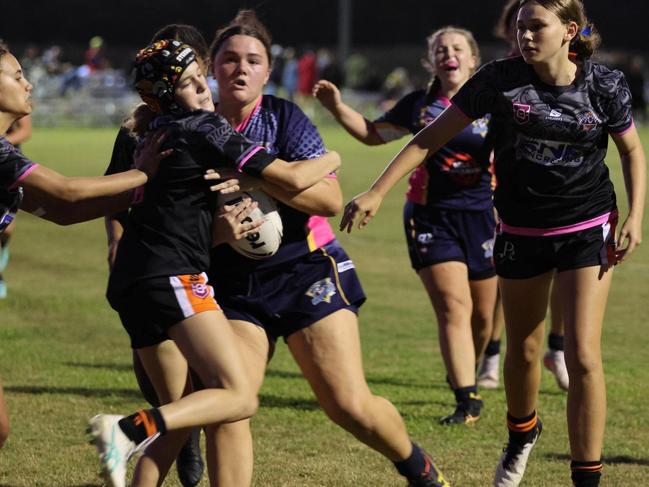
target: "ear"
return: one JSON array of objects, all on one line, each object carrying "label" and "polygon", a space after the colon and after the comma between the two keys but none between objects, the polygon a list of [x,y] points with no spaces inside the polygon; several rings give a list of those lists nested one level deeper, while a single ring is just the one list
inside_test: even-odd
[{"label": "ear", "polygon": [[270,65],[267,71],[264,81],[264,86],[266,85],[269,79],[272,72],[273,67],[274,66]]},{"label": "ear", "polygon": [[568,22],[568,23],[566,27],[567,29],[564,37],[564,41],[569,42],[573,40],[577,35],[579,30],[579,27],[577,23],[573,21]]},{"label": "ear", "polygon": [[471,70],[471,71],[475,71],[477,64],[477,57],[474,55],[473,54],[470,58],[469,66]]}]

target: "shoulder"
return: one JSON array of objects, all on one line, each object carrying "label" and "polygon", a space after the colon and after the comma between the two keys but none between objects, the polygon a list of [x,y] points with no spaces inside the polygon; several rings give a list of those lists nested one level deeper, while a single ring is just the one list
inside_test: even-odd
[{"label": "shoulder", "polygon": [[588,61],[584,63],[584,68],[586,76],[591,82],[593,87],[598,94],[608,97],[617,96],[620,85],[626,84],[624,75],[620,70],[611,69],[601,64]]},{"label": "shoulder", "polygon": [[263,95],[262,102],[262,108],[277,116],[286,120],[292,120],[309,119],[298,105],[288,100],[271,95]]}]

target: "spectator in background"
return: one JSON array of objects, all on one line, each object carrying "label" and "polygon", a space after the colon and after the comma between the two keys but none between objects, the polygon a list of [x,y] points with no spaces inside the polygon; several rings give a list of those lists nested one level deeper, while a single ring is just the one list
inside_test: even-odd
[{"label": "spectator in background", "polygon": [[325,48],[317,50],[317,74],[319,78],[329,81],[339,86],[344,85],[344,74],[336,58],[330,50]]},{"label": "spectator in background", "polygon": [[313,88],[317,80],[317,60],[315,52],[311,49],[307,48],[302,56],[299,58],[297,67],[298,73],[298,92],[305,97],[310,97]]},{"label": "spectator in background", "polygon": [[284,51],[284,59],[281,82],[282,86],[286,93],[286,96],[289,101],[293,101],[298,87],[298,63],[295,57],[295,52],[293,48],[287,47]]},{"label": "spectator in background", "polygon": [[110,64],[105,54],[104,47],[104,42],[102,36],[95,36],[90,39],[88,48],[85,53],[85,65],[91,73],[108,68]]}]

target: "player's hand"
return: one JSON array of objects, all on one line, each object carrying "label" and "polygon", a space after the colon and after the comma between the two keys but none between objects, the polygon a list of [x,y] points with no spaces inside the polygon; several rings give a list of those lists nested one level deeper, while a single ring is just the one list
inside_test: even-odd
[{"label": "player's hand", "polygon": [[137,145],[134,154],[134,167],[145,173],[150,180],[157,172],[161,160],[167,157],[173,153],[173,149],[160,150],[167,136],[167,131],[157,131],[146,136],[144,140]]},{"label": "player's hand", "polygon": [[382,197],[371,190],[369,190],[353,198],[345,207],[342,219],[340,225],[340,230],[350,233],[357,218],[360,218],[357,227],[360,229],[367,225],[377,212],[382,202]]},{"label": "player's hand", "polygon": [[337,86],[332,82],[325,80],[320,80],[313,86],[312,95],[319,100],[322,105],[329,111],[335,111],[337,106],[341,104],[342,100],[340,92]]},{"label": "player's hand", "polygon": [[231,205],[223,205],[219,210],[213,224],[213,244],[230,243],[241,239],[251,234],[256,233],[258,228],[265,223],[263,219],[252,220],[249,215],[258,207],[258,203],[248,198],[244,198],[238,203]]},{"label": "player's hand", "polygon": [[622,226],[617,239],[616,258],[616,263],[621,263],[626,259],[627,259],[637,246],[641,244],[642,238],[642,226],[640,218],[629,216]]},{"label": "player's hand", "polygon": [[239,191],[251,191],[260,188],[262,182],[258,179],[244,174],[238,174],[228,168],[220,168],[216,170],[212,169],[208,169],[204,175],[204,179],[211,184],[210,190],[214,192],[219,192],[222,194],[227,194]]}]

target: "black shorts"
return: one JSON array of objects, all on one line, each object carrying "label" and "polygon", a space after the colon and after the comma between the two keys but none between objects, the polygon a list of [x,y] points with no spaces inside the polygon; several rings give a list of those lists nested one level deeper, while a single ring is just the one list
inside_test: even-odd
[{"label": "black shorts", "polygon": [[212,287],[207,284],[207,274],[198,274],[160,277],[143,280],[138,282],[117,296],[111,296],[110,305],[118,312],[123,325],[130,337],[132,349],[137,349],[157,344],[169,339],[167,332],[170,327],[198,313],[211,310],[221,310],[215,299]]},{"label": "black shorts", "polygon": [[275,340],[279,337],[285,337],[309,326],[323,318],[341,309],[347,309],[356,313],[366,298],[355,270],[353,262],[336,241],[310,253],[268,269],[262,269],[243,275],[231,274],[213,275],[212,279],[216,298],[228,319],[247,321],[262,327],[270,338]]},{"label": "black shorts", "polygon": [[524,236],[503,232],[497,234],[494,250],[496,269],[498,276],[510,279],[525,279],[537,276],[554,269],[559,272],[593,266],[609,266],[615,264],[615,229],[618,218],[614,216],[604,224],[572,233],[553,236]]},{"label": "black shorts", "polygon": [[404,224],[408,249],[412,267],[417,271],[435,264],[450,261],[459,261],[467,265],[470,280],[486,279],[495,276],[493,260],[493,247],[495,231],[495,221],[493,210],[473,211],[434,209],[408,202],[404,208]]}]

